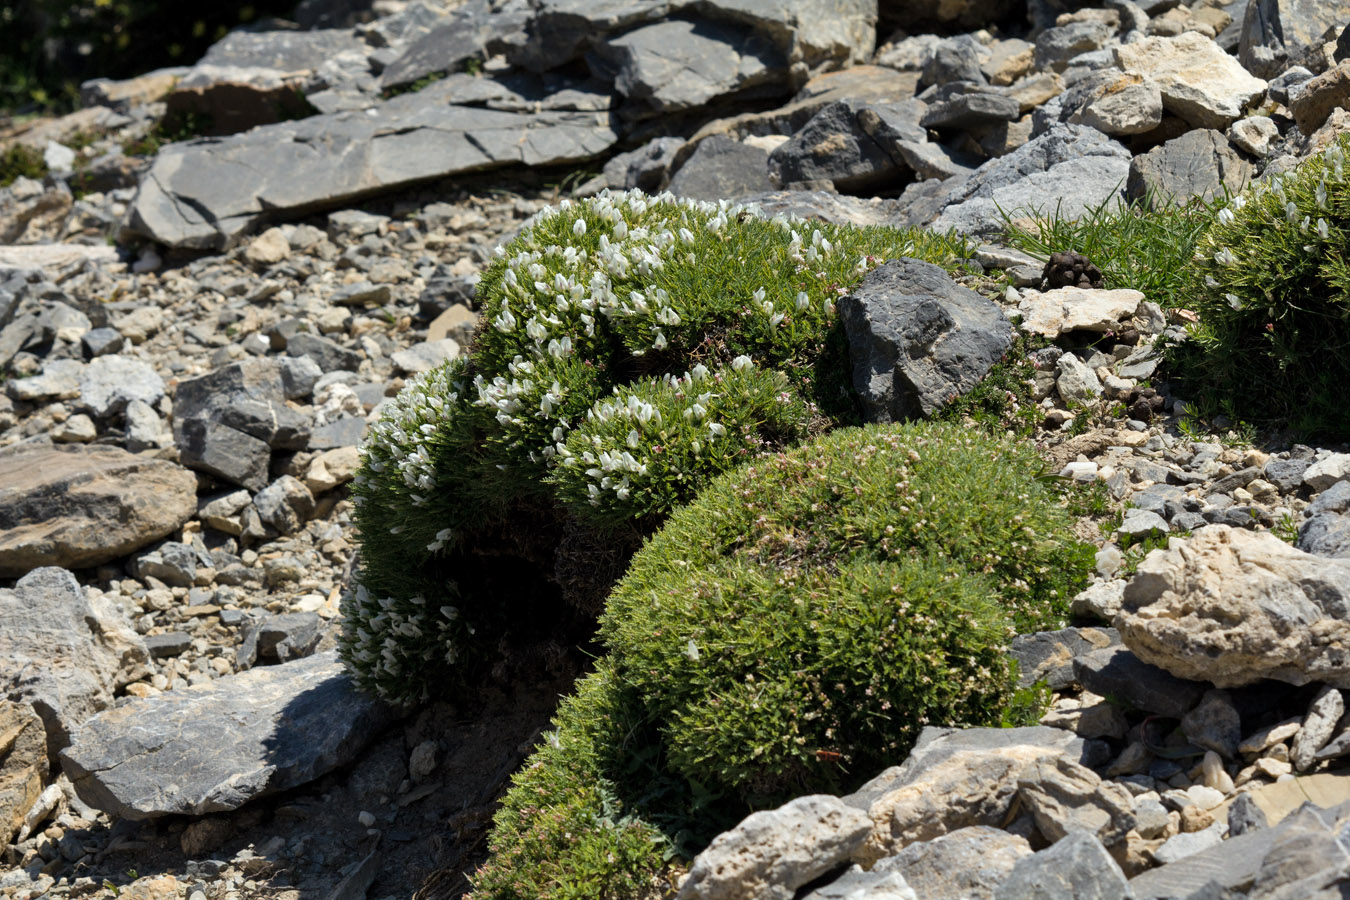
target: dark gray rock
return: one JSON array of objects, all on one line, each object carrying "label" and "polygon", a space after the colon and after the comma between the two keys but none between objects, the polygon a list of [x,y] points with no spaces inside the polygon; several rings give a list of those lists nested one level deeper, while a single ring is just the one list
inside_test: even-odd
[{"label": "dark gray rock", "polygon": [[169,540],[152,551],[141,555],[136,561],[135,570],[138,578],[154,577],[172,587],[190,587],[194,584],[196,570],[199,564],[196,553],[189,545]]},{"label": "dark gray rock", "polygon": [[514,43],[524,42],[524,26],[528,20],[528,6],[522,2],[499,4],[496,10],[490,0],[471,0],[451,13],[449,19],[411,42],[380,74],[380,85],[383,90],[404,86],[434,74],[460,71],[470,60],[483,60],[503,52]]},{"label": "dark gray rock", "polygon": [[236,809],[252,799],[301,785],[351,761],[395,716],[390,706],[357,691],[333,651],[282,665],[258,668],[219,679],[195,691],[169,692],[149,699],[133,700],[86,722],[61,757],[65,771],[86,803],[120,817],[139,820],[174,814],[200,815]]},{"label": "dark gray rock", "polygon": [[187,467],[205,472],[254,491],[259,490],[266,484],[271,451],[267,443],[238,430],[206,419],[197,418],[174,424],[175,441],[180,453],[180,462]]},{"label": "dark gray rock", "polygon": [[906,893],[908,885],[902,874],[895,872],[868,871],[855,864],[837,878],[829,883],[811,890],[794,900],[854,900],[861,897],[876,898],[880,900],[887,898],[905,898],[914,894]]},{"label": "dark gray rock", "polygon": [[101,565],[162,538],[183,525],[196,511],[196,479],[190,472],[166,461],[140,457],[111,446],[49,445],[23,445],[0,452],[0,577],[17,577],[37,567],[57,565],[78,568]]},{"label": "dark gray rock", "polygon": [[264,622],[258,630],[257,653],[261,658],[285,661],[306,656],[313,652],[321,637],[321,621],[317,614],[300,612],[277,615]]},{"label": "dark gray rock", "polygon": [[0,588],[0,695],[31,705],[42,719],[46,731],[48,753],[52,755],[70,743],[72,732],[88,717],[113,705],[118,673],[122,666],[143,663],[148,659],[144,644],[124,615],[103,596],[89,597],[70,572],[52,566],[29,571],[10,589]]},{"label": "dark gray rock", "polygon": [[986,79],[982,70],[978,43],[967,36],[961,36],[940,42],[923,67],[921,86],[937,86],[960,82],[984,83]]},{"label": "dark gray rock", "polygon": [[232,32],[208,48],[198,65],[278,70],[284,73],[315,69],[334,56],[345,51],[361,52],[367,49],[365,43],[348,29],[323,29],[311,31],[282,30],[257,32],[243,31]]},{"label": "dark gray rock", "polygon": [[362,358],[360,353],[343,347],[332,341],[307,332],[299,332],[287,341],[287,353],[294,357],[310,357],[324,373],[336,371],[357,371]]},{"label": "dark gray rock", "polygon": [[1238,59],[1246,69],[1261,78],[1274,78],[1290,64],[1300,63],[1308,52],[1319,44],[1329,29],[1343,27],[1350,18],[1350,2],[1346,0],[1250,0],[1243,20]]},{"label": "dark gray rock", "polygon": [[1306,520],[1299,528],[1296,546],[1303,551],[1325,557],[1342,558],[1350,557],[1350,516],[1336,513],[1324,512]]},{"label": "dark gray rock", "polygon": [[673,20],[646,25],[595,46],[594,53],[609,71],[597,74],[612,74],[615,90],[640,110],[639,115],[667,114],[698,109],[733,95],[780,96],[790,93],[786,78],[788,59],[770,42],[750,29],[712,22]]},{"label": "dark gray rock", "polygon": [[129,230],[175,248],[227,249],[265,217],[294,216],[313,208],[430,179],[514,164],[530,166],[583,162],[603,153],[616,138],[604,113],[576,112],[515,113],[439,103],[434,85],[420,92],[399,96],[365,110],[334,113],[264,126],[229,137],[169,145],[161,150],[143,179],[129,213]]},{"label": "dark gray rock", "polygon": [[1035,63],[1038,70],[1051,69],[1062,73],[1073,58],[1082,54],[1101,49],[1112,36],[1112,28],[1097,22],[1074,22],[1066,25],[1049,28],[1040,33],[1035,40]]},{"label": "dark gray rock", "polygon": [[124,346],[124,338],[116,329],[109,327],[92,329],[84,335],[81,340],[88,356],[95,357],[118,353]]},{"label": "dark gray rock", "polygon": [[192,647],[192,636],[185,632],[168,632],[161,634],[144,636],[144,643],[151,658],[158,659],[177,657]]},{"label": "dark gray rock", "polygon": [[1268,92],[1270,99],[1287,106],[1290,101],[1294,89],[1313,78],[1315,74],[1303,66],[1294,66],[1287,69],[1269,81]]},{"label": "dark gray rock", "polygon": [[769,173],[781,187],[801,182],[830,181],[838,191],[857,191],[882,185],[897,179],[901,171],[889,154],[874,141],[859,124],[858,113],[866,105],[855,101],[844,100],[832,103],[813,116],[801,130],[769,155]]},{"label": "dark gray rock", "polygon": [[1131,896],[1130,887],[1118,865],[1096,837],[1084,831],[1073,831],[1049,848],[1018,862],[1007,879],[993,893],[995,900],[1059,900],[1070,897],[1076,900],[1123,900]]},{"label": "dark gray rock", "polygon": [[334,449],[340,447],[354,447],[359,445],[364,436],[368,426],[364,418],[347,416],[313,429],[307,449],[312,451]]},{"label": "dark gray rock", "polygon": [[1179,719],[1195,707],[1209,686],[1203,683],[1178,678],[1155,666],[1145,663],[1122,645],[1077,656],[1074,661],[1075,677],[1082,686],[1095,693],[1150,713]]},{"label": "dark gray rock", "polygon": [[684,139],[673,137],[658,137],[638,149],[616,155],[605,164],[603,171],[608,187],[617,190],[639,189],[649,193],[657,193],[665,188],[669,180],[669,172],[677,153],[685,144]]},{"label": "dark gray rock", "polygon": [[952,186],[941,199],[943,211],[931,224],[937,229],[955,228],[970,234],[993,234],[1005,227],[1000,209],[1016,217],[1030,210],[1059,210],[1064,217],[1076,217],[1116,196],[1127,178],[1131,156],[1127,148],[1087,126],[1059,124],[1007,155],[984,163],[972,176]]},{"label": "dark gray rock", "polygon": [[1002,356],[1012,342],[1012,328],[998,306],[966,288],[956,285],[940,267],[923,261],[905,258],[891,261],[870,272],[854,290],[837,303],[848,339],[853,363],[853,380],[869,421],[890,422],[928,416],[975,385]]},{"label": "dark gray rock", "polygon": [[277,358],[281,378],[283,393],[287,400],[304,400],[311,396],[316,384],[323,374],[322,370],[309,356]]},{"label": "dark gray rock", "polygon": [[291,534],[299,530],[313,513],[316,505],[313,495],[303,482],[291,475],[283,475],[257,493],[253,499],[253,504],[262,522],[280,534]]},{"label": "dark gray rock", "polygon": [[714,135],[704,140],[671,179],[669,185],[670,192],[679,197],[711,201],[736,199],[752,194],[772,190],[768,172],[769,154],[763,150],[720,135]]},{"label": "dark gray rock", "polygon": [[1254,167],[1236,152],[1221,132],[1211,129],[1197,129],[1186,133],[1134,158],[1130,166],[1125,196],[1133,200],[1142,199],[1151,191],[1159,202],[1172,198],[1183,203],[1193,197],[1209,200],[1224,193],[1225,188],[1233,194],[1239,193],[1254,174]]},{"label": "dark gray rock", "polygon": [[1343,513],[1350,509],[1350,481],[1337,481],[1315,497],[1304,512],[1308,516],[1315,516],[1325,513]]},{"label": "dark gray rock", "polygon": [[1019,118],[1019,103],[1013,98],[986,92],[963,93],[945,101],[931,104],[921,120],[921,125],[926,128],[954,130],[965,130],[992,123],[1015,121]]},{"label": "dark gray rock", "polygon": [[1228,825],[1230,838],[1267,827],[1267,817],[1248,792],[1242,792],[1235,796],[1228,810]]},{"label": "dark gray rock", "polygon": [[1027,687],[1044,678],[1051,690],[1060,691],[1065,690],[1075,683],[1073,662],[1076,657],[1121,643],[1119,633],[1112,627],[1069,627],[1058,631],[1042,632],[1014,637],[1008,653],[1019,663],[1018,687]]},{"label": "dark gray rock", "polygon": [[1026,838],[990,826],[973,826],[955,830],[933,840],[908,844],[899,853],[876,862],[872,873],[900,873],[918,896],[931,900],[942,898],[969,900],[986,900],[993,897],[997,886],[1006,880],[1021,860],[1033,855]]}]

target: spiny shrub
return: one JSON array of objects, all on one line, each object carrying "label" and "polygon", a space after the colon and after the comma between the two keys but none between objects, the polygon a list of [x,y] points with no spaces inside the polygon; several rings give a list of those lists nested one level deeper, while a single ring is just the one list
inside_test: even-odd
[{"label": "spiny shrub", "polygon": [[913,256],[954,267],[969,251],[962,239],[919,231],[830,225],[760,217],[740,207],[648,197],[633,191],[546,210],[499,254],[478,285],[484,323],[468,356],[411,381],[369,435],[354,491],[361,544],[360,587],[347,599],[341,652],[360,685],[392,698],[419,699],[434,685],[500,657],[503,640],[525,626],[548,634],[565,596],[583,612],[621,572],[622,559],[578,587],[554,573],[586,571],[585,563],[559,559],[560,549],[615,543],[630,547],[714,476],[755,455],[857,418],[841,333],[835,322],[834,301],[874,265],[895,256]]},{"label": "spiny shrub", "polygon": [[1350,433],[1350,418],[1343,395],[1350,372],[1350,185],[1346,171],[1350,137],[1343,136],[1327,150],[1292,169],[1251,186],[1223,209],[1197,246],[1192,268],[1191,303],[1198,318],[1189,341],[1178,350],[1183,372],[1238,418],[1262,424],[1290,422],[1304,431],[1342,437]]},{"label": "spiny shrub", "polygon": [[[492,856],[476,882],[481,898],[573,897],[574,872],[586,871],[592,897],[634,897],[661,873],[663,858],[692,856],[711,837],[696,832],[698,821],[734,819],[802,792],[848,790],[886,765],[901,762],[923,725],[1000,723],[1016,680],[1004,648],[1015,631],[1055,627],[1092,564],[1091,549],[1071,537],[1072,519],[1052,483],[1038,477],[1042,463],[1026,445],[952,425],[922,423],[844,429],[727,472],[673,515],[633,559],[629,571],[610,596],[600,632],[609,654],[560,713],[556,730],[514,782],[491,838]],[[649,840],[646,862],[616,848]],[[614,853],[608,869],[594,869],[605,853]]]}]

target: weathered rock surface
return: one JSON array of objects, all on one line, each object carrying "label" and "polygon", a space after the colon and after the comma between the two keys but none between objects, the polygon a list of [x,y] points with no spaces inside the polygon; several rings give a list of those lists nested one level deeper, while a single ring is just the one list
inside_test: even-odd
[{"label": "weathered rock surface", "polygon": [[1350,664],[1341,648],[1350,637],[1350,561],[1316,557],[1290,546],[1272,535],[1216,525],[1203,528],[1168,551],[1156,551],[1146,558],[1126,588],[1122,610],[1116,621],[1124,642],[1142,659],[1179,677],[1208,681],[1219,687],[1237,687],[1270,678],[1294,684],[1322,681],[1338,687],[1350,687]]},{"label": "weathered rock surface", "polygon": [[[1082,685],[1097,695],[1115,697],[1139,709],[1174,718],[1181,718],[1199,702],[1205,690],[1205,685],[1198,681],[1187,681],[1155,665],[1150,665],[1125,646],[1118,645],[1076,656],[1074,660],[1075,677]],[[1124,635],[1119,615],[1116,620],[1116,628]]]},{"label": "weathered rock surface", "polygon": [[1242,21],[1238,59],[1247,70],[1262,78],[1273,78],[1283,70],[1285,65],[1300,62],[1306,54],[1320,43],[1329,29],[1343,27],[1350,18],[1350,4],[1344,0],[1249,0]]},{"label": "weathered rock surface", "polygon": [[1033,854],[1027,839],[990,826],[973,826],[954,831],[930,841],[910,844],[897,854],[880,860],[873,868],[872,873],[900,873],[919,897],[959,897],[971,900],[988,900],[993,897],[997,886],[1005,880],[1019,861]]},{"label": "weathered rock surface", "polygon": [[1207,200],[1223,195],[1225,190],[1232,194],[1238,194],[1254,174],[1253,166],[1236,152],[1221,132],[1210,129],[1196,129],[1169,141],[1135,158],[1131,164],[1125,193],[1131,200],[1140,200],[1151,194],[1160,202],[1171,200],[1184,203],[1195,197]]},{"label": "weathered rock surface", "polygon": [[1350,61],[1345,61],[1333,68],[1291,89],[1289,105],[1300,131],[1310,136],[1324,125],[1334,109],[1345,107],[1350,101]]},{"label": "weathered rock surface", "polygon": [[356,691],[333,652],[280,665],[257,668],[221,679],[195,691],[176,691],[119,706],[86,722],[62,756],[63,766],[82,798],[95,807],[132,820],[175,814],[197,815],[235,809],[255,798],[304,784],[354,759],[368,741],[395,717],[394,711],[384,703]]},{"label": "weathered rock surface", "polygon": [[41,794],[49,771],[48,754],[45,731],[41,720],[31,707],[25,704],[4,700],[0,704],[0,840],[8,844],[22,826],[25,815]]},{"label": "weathered rock surface", "polygon": [[1118,865],[1098,840],[1088,832],[1077,831],[1071,833],[1051,847],[1017,863],[1009,877],[994,893],[995,900],[1049,900],[1072,897],[1076,900],[1123,900],[1131,896],[1131,889]]},{"label": "weathered rock surface", "polygon": [[866,106],[851,100],[842,100],[830,104],[821,110],[785,143],[771,152],[768,165],[770,175],[781,187],[798,183],[828,181],[839,191],[856,191],[897,180],[900,171],[892,157],[868,134],[859,121],[859,114]]},{"label": "weathered rock surface", "polygon": [[1117,330],[1123,321],[1133,316],[1145,298],[1143,292],[1127,289],[1108,290],[1073,287],[1062,287],[1043,292],[1028,291],[1023,295],[1018,307],[1023,316],[1020,326],[1023,330],[1053,339],[1074,331],[1085,331],[1099,333]]},{"label": "weathered rock surface", "polygon": [[1194,31],[1174,37],[1152,37],[1114,48],[1116,64],[1127,73],[1149,78],[1160,87],[1164,109],[1200,128],[1223,129],[1242,115],[1248,105],[1260,98],[1266,89],[1266,82],[1253,76],[1213,41]]},{"label": "weathered rock surface", "polygon": [[512,113],[474,107],[435,104],[436,84],[421,92],[394,98],[367,111],[337,113],[260,127],[228,138],[202,140],[163,148],[142,182],[131,209],[131,230],[172,247],[221,250],[231,246],[269,213],[286,214],[424,180],[515,163],[530,166],[587,161],[612,146],[616,137],[604,113],[568,112]]},{"label": "weathered rock surface", "polygon": [[772,190],[768,172],[769,154],[762,149],[715,134],[702,141],[697,148],[670,180],[669,189],[675,196],[708,201],[728,200]]},{"label": "weathered rock surface", "polygon": [[186,470],[166,461],[139,457],[114,447],[71,445],[30,445],[0,452],[0,576],[14,577],[40,566],[88,567],[110,561],[167,535],[192,517],[196,503],[196,479]]},{"label": "weathered rock surface", "polygon": [[869,421],[900,421],[929,415],[974,386],[1002,356],[1012,342],[1012,327],[997,305],[954,283],[938,265],[907,258],[886,263],[869,273],[855,289],[838,303],[854,362],[853,380]]},{"label": "weathered rock surface", "polygon": [[811,795],[794,800],[777,809],[752,814],[733,829],[720,835],[695,859],[678,896],[682,900],[729,900],[751,896],[777,900],[791,900],[796,889],[847,860],[869,833],[871,823],[867,815],[830,795]]},{"label": "weathered rock surface", "polygon": [[111,706],[119,670],[148,659],[142,640],[132,629],[125,616],[100,595],[87,594],[68,570],[52,567],[34,569],[18,581],[13,589],[0,589],[0,689],[9,699],[29,703],[42,719],[50,755],[69,744],[73,730],[88,717]]}]

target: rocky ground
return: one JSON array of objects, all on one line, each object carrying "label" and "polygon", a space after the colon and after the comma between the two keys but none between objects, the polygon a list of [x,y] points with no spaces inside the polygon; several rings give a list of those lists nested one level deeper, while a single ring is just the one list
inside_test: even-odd
[{"label": "rocky ground", "polygon": [[[1252,884],[1198,859],[1268,816],[1274,826],[1296,795],[1331,805],[1349,797],[1335,761],[1349,749],[1339,688],[1350,683],[1335,653],[1256,625],[1231,639],[1252,649],[1243,665],[1222,671],[1193,663],[1204,641],[1149,624],[1174,618],[1133,576],[1147,548],[1219,524],[1217,543],[1167,560],[1172,597],[1251,574],[1233,560],[1261,559],[1275,585],[1265,596],[1302,596],[1312,575],[1328,586],[1320,608],[1277,609],[1294,632],[1340,633],[1350,579],[1336,561],[1350,548],[1350,454],[1220,430],[1189,437],[1186,400],[1170,393],[1152,343],[1186,321],[1135,291],[1105,291],[1081,261],[1046,267],[999,243],[1000,209],[1057,203],[1079,212],[1124,191],[1208,195],[1287,167],[1346,129],[1347,65],[1338,41],[1350,4],[943,4],[900,35],[888,4],[672,4],[676,19],[642,7],[608,16],[583,3],[380,3],[364,22],[326,31],[274,31],[226,38],[197,67],[85,87],[86,109],[62,118],[0,126],[0,148],[26,147],[44,159],[43,178],[20,178],[0,191],[0,894],[234,900],[249,897],[458,896],[500,792],[584,661],[546,659],[483,694],[398,711],[352,693],[331,652],[355,543],[348,492],[366,427],[408,377],[466,351],[476,324],[474,283],[496,247],[543,206],[608,187],[757,202],[767,211],[862,223],[933,224],[970,233],[983,274],[962,279],[1052,344],[1034,357],[1035,438],[1054,470],[1096,488],[1082,533],[1100,546],[1098,583],[1073,603],[1099,625],[1021,638],[1013,650],[1057,695],[1045,730],[929,737],[903,770],[837,802],[856,819],[809,866],[773,872],[774,896],[903,874],[920,897],[990,896],[1023,857],[1064,866],[1048,849],[1077,854],[1102,879],[1133,877],[1134,896],[1190,896],[1200,873],[1240,892]],[[1000,860],[979,885],[925,881],[917,857],[963,852]],[[813,883],[850,860],[882,863],[834,884]],[[315,114],[276,122],[279,99],[303,97]],[[176,144],[166,121],[206,127],[213,137]],[[930,848],[930,839],[968,826],[1006,826]],[[1058,836],[1087,828],[1107,861]],[[690,896],[748,896],[744,881]],[[999,788],[1006,802],[969,792],[971,780]],[[911,798],[950,796],[945,810]]]}]

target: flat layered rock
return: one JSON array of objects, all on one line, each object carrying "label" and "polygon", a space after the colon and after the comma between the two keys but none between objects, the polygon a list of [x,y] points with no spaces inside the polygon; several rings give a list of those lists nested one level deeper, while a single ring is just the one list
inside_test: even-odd
[{"label": "flat layered rock", "polygon": [[199,815],[236,809],[252,799],[302,785],[352,760],[396,715],[391,707],[356,690],[333,651],[281,665],[256,668],[200,686],[127,703],[87,721],[61,759],[79,795],[89,804],[117,816],[138,820],[173,814]]},{"label": "flat layered rock", "polygon": [[1110,290],[1074,287],[1062,287],[1043,292],[1026,291],[1019,304],[1022,330],[1054,339],[1074,331],[1104,333],[1118,329],[1122,321],[1134,315],[1145,298],[1141,292],[1129,289]]},{"label": "flat layered rock", "polygon": [[1252,75],[1213,41],[1194,31],[1174,37],[1151,37],[1114,49],[1117,65],[1127,73],[1151,79],[1160,89],[1164,108],[1196,127],[1222,129],[1242,116],[1248,106],[1264,95],[1267,85],[1265,81]]},{"label": "flat layered rock", "polygon": [[144,458],[110,446],[27,446],[0,453],[0,577],[17,577],[39,566],[88,567],[108,562],[168,535],[194,515],[196,503],[196,479],[189,471],[166,461]]},{"label": "flat layered rock", "polygon": [[285,217],[425,180],[509,165],[549,165],[587,161],[608,149],[617,140],[606,113],[559,112],[517,113],[436,103],[419,93],[399,96],[368,111],[335,113],[266,126],[218,140],[201,140],[163,148],[144,177],[130,211],[130,230],[172,247],[223,250],[233,245],[266,216]]}]

